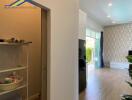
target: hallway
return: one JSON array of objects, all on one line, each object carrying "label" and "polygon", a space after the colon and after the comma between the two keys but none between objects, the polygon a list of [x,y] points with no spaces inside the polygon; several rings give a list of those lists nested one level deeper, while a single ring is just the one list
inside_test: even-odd
[{"label": "hallway", "polygon": [[127,80],[129,80],[129,78],[127,70],[121,70],[105,68],[106,69],[98,69],[87,71],[89,72],[88,75],[88,82],[86,91],[82,92],[80,95],[80,100],[120,100],[122,94],[132,94],[132,90],[131,87],[129,87],[127,83],[124,82]]}]

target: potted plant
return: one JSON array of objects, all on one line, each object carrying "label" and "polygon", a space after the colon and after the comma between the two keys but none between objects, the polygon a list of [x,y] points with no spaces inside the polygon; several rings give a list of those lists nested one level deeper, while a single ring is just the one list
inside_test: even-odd
[{"label": "potted plant", "polygon": [[[129,72],[129,75],[132,80],[132,55],[130,55],[126,57],[129,63],[130,63],[129,67],[129,71],[128,69]],[[121,99],[124,100],[132,100],[132,95],[123,95]],[[131,87],[132,87],[132,82],[126,81],[127,84]]]},{"label": "potted plant", "polygon": [[132,63],[132,55],[130,55],[126,57],[129,63]]}]

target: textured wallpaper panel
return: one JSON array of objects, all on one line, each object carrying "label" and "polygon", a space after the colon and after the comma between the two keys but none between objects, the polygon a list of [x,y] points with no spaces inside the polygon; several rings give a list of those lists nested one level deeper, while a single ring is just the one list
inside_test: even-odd
[{"label": "textured wallpaper panel", "polygon": [[121,24],[123,25],[109,26],[104,28],[104,59],[105,65],[107,65],[108,66],[110,62],[110,61],[117,62],[127,62],[126,58],[124,57],[126,57],[128,53],[129,52],[127,51],[132,49],[132,24]]}]

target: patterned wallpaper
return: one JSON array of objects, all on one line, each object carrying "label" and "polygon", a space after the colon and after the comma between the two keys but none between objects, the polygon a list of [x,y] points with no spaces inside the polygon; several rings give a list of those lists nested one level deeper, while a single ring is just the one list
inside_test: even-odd
[{"label": "patterned wallpaper", "polygon": [[110,26],[104,28],[104,61],[106,66],[109,66],[109,64],[111,61],[116,62],[127,62],[127,60],[125,58],[126,55],[128,55],[128,50],[131,50],[132,48],[132,24],[124,24],[120,25]]}]

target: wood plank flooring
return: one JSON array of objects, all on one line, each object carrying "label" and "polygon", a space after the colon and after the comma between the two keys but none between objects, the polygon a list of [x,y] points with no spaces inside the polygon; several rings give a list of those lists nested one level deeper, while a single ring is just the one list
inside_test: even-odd
[{"label": "wood plank flooring", "polygon": [[88,73],[88,78],[87,82],[88,80],[87,89],[85,91],[80,94],[80,100],[122,100],[120,99],[122,94],[132,94],[132,88],[128,86],[128,84],[124,81],[129,80],[130,80],[128,73],[129,72],[125,69],[121,70],[105,68],[106,69],[100,69],[90,70]]}]

